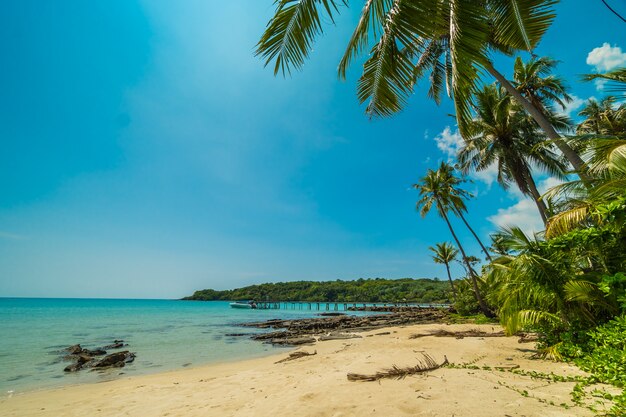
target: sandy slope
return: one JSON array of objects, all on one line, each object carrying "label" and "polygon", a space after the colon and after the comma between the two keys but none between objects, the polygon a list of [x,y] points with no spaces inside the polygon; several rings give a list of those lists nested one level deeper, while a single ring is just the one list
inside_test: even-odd
[{"label": "sandy slope", "polygon": [[[553,416],[592,415],[589,411],[578,407],[565,409],[557,404],[571,404],[569,393],[573,383],[549,383],[506,372],[462,369],[440,369],[425,375],[409,377],[403,380],[384,380],[377,382],[349,382],[346,377],[349,372],[372,373],[393,365],[412,366],[424,351],[440,361],[445,354],[450,362],[459,363],[475,361],[477,365],[520,365],[522,369],[569,374],[578,373],[576,369],[567,365],[529,359],[532,344],[519,344],[516,338],[467,338],[461,339],[428,337],[410,340],[409,335],[440,327],[450,330],[477,328],[490,331],[500,330],[489,325],[422,325],[373,331],[358,339],[325,341],[299,349],[310,352],[317,351],[317,355],[277,364],[277,360],[288,356],[288,352],[260,359],[207,366],[184,370],[26,394],[0,399],[0,416],[257,416],[501,416]],[[525,390],[529,393],[527,398],[519,393]]]}]

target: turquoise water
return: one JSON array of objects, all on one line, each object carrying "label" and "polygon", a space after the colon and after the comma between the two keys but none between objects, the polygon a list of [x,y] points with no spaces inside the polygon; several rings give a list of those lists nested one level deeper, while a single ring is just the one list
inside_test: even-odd
[{"label": "turquoise water", "polygon": [[[250,310],[229,308],[228,302],[192,302],[169,300],[69,299],[42,299],[0,298],[0,396],[17,392],[119,378],[120,374],[128,376],[175,369],[216,362],[256,357],[277,352],[277,348],[242,337],[227,337],[227,333],[253,333],[261,330],[238,327],[238,323],[276,318],[292,318],[312,316],[318,312],[291,310]],[[69,362],[60,361],[59,352],[62,348],[79,343],[86,348],[95,348],[112,343],[116,339],[122,339],[130,345],[127,349],[137,354],[135,362],[123,368],[101,372],[85,370],[75,373],[67,374],[62,371]]]}]

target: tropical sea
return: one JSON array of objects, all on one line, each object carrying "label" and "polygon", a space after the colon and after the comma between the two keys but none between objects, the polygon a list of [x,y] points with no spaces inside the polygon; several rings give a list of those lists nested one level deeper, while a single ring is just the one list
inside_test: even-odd
[{"label": "tropical sea", "polygon": [[[261,330],[238,327],[238,323],[276,318],[300,318],[313,316],[319,312],[304,310],[251,310],[230,308],[228,302],[212,302],[165,300],[0,298],[0,395],[10,395],[14,393],[74,384],[103,381],[126,376],[159,372],[204,364],[251,358],[275,353],[279,349],[244,337],[226,336],[231,333],[253,333]],[[66,373],[62,370],[70,363],[62,360],[62,349],[75,344],[91,349],[108,345],[117,339],[122,339],[129,345],[126,349],[137,354],[135,361],[125,367],[102,371],[83,370],[75,373]]]}]

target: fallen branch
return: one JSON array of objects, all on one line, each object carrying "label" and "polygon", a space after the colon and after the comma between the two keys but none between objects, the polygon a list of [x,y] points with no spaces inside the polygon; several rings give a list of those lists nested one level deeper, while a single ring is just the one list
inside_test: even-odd
[{"label": "fallen branch", "polygon": [[418,360],[418,364],[414,367],[400,368],[395,365],[388,369],[383,370],[371,375],[350,373],[346,375],[349,381],[376,381],[385,378],[402,379],[410,375],[421,374],[435,370],[449,363],[446,356],[444,354],[444,361],[439,365],[429,354],[423,354],[423,360]]},{"label": "fallen branch", "polygon": [[410,336],[410,339],[413,339],[430,336],[441,337],[454,337],[458,339],[461,339],[465,337],[504,337],[505,335],[503,331],[495,332],[486,332],[481,330],[475,329],[464,331],[451,331],[443,329],[439,329],[426,333],[414,334]]},{"label": "fallen branch", "polygon": [[304,351],[297,351],[295,352],[290,353],[288,357],[278,361],[274,363],[276,364],[281,363],[297,359],[302,357],[315,355],[318,353],[315,351],[311,353]]}]

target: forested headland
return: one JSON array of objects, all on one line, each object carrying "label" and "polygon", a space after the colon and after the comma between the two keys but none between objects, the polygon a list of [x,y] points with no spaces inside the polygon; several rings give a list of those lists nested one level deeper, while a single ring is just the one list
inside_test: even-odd
[{"label": "forested headland", "polygon": [[191,296],[183,298],[183,300],[198,300],[205,301],[222,300],[295,301],[344,302],[384,302],[437,303],[449,303],[451,294],[449,283],[435,279],[414,279],[410,278],[396,279],[386,279],[380,278],[346,281],[341,280],[320,282],[316,281],[301,281],[268,283],[221,291],[210,289],[198,290]]}]

